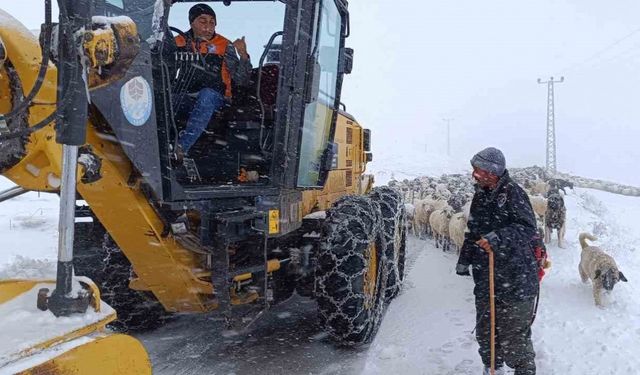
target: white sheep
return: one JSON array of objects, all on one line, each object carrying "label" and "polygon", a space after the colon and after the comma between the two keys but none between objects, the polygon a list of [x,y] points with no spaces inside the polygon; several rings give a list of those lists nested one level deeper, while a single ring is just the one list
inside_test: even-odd
[{"label": "white sheep", "polygon": [[405,203],[404,205],[405,209],[405,228],[414,232],[415,235],[415,229],[413,228],[415,212],[415,207],[414,205],[409,203]]},{"label": "white sheep", "polygon": [[431,230],[429,223],[429,218],[432,212],[448,205],[445,201],[435,200],[431,198],[426,198],[424,199],[418,200],[415,202],[414,223],[414,235],[420,236],[421,234],[431,235]]},{"label": "white sheep", "polygon": [[452,215],[449,224],[448,233],[449,231],[449,237],[456,250],[459,255],[459,253],[464,241],[464,236],[467,225],[467,220],[465,217],[463,212],[459,212]]},{"label": "white sheep", "polygon": [[447,201],[451,196],[452,194],[449,190],[447,185],[442,183],[436,185],[436,187],[434,195],[437,200]]},{"label": "white sheep", "polygon": [[447,205],[445,208],[435,210],[431,214],[429,218],[429,223],[435,239],[436,248],[438,248],[438,244],[441,244],[443,248],[443,251],[447,251],[449,246],[449,222],[453,214],[453,209]]},{"label": "white sheep", "polygon": [[533,194],[545,195],[548,192],[549,188],[548,184],[543,181],[539,180],[535,182],[534,182],[532,187],[531,190]]},{"label": "white sheep", "polygon": [[413,234],[416,236],[420,236],[427,232],[428,223],[430,206],[430,199],[422,199],[414,201],[414,205],[413,228]]},{"label": "white sheep", "polygon": [[468,201],[463,207],[462,212],[456,213],[452,215],[449,224],[449,237],[451,241],[456,248],[458,255],[464,242],[465,232],[467,228],[467,223],[469,216],[470,212],[470,208],[471,202]]},{"label": "white sheep", "polygon": [[547,210],[547,199],[541,196],[535,196],[529,195],[529,199],[531,203],[533,209],[540,223],[543,223],[544,221],[545,214]]}]

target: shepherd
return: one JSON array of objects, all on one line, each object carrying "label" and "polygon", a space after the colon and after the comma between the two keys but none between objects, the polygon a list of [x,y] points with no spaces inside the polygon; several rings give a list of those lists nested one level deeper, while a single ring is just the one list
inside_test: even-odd
[{"label": "shepherd", "polygon": [[[522,188],[509,177],[503,152],[490,146],[476,154],[471,160],[473,171],[472,175],[476,182],[465,239],[456,268],[456,274],[468,275],[471,266],[475,286],[474,290],[476,310],[476,337],[479,344],[479,354],[485,367],[484,374],[490,374],[494,369],[496,374],[504,374],[504,364],[514,369],[516,375],[532,375],[536,374],[535,353],[531,339],[531,325],[539,290],[538,265],[532,243],[532,238],[537,235],[535,215],[527,195]],[[492,286],[494,290],[490,294],[490,281],[495,278]],[[495,339],[495,349],[491,344]]]}]

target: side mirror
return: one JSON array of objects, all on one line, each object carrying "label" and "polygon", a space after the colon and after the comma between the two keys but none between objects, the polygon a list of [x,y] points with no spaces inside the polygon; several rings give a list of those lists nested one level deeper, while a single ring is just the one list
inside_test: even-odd
[{"label": "side mirror", "polygon": [[354,50],[351,48],[343,48],[340,55],[339,68],[339,73],[348,74],[352,73]]},{"label": "side mirror", "polygon": [[366,162],[370,162],[373,161],[373,154],[370,152],[366,152],[365,155],[365,160]]},{"label": "side mirror", "polygon": [[332,142],[327,145],[327,148],[323,151],[321,166],[323,171],[328,171],[333,169],[337,169],[337,165],[338,161],[337,157],[338,155],[338,143]]},{"label": "side mirror", "polygon": [[370,129],[363,129],[363,152],[364,150],[366,152],[371,151],[371,133]]}]

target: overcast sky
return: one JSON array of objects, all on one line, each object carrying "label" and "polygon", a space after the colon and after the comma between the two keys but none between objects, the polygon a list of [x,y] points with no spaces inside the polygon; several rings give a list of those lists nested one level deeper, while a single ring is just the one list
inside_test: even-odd
[{"label": "overcast sky", "polygon": [[[446,153],[446,127],[443,118],[451,118],[451,145],[454,156],[467,160],[479,149],[491,145],[503,148],[510,165],[545,164],[546,108],[547,87],[536,83],[537,78],[565,76],[565,82],[556,86],[556,115],[559,170],[640,185],[640,149],[637,145],[640,134],[640,33],[640,3],[636,0],[616,0],[615,5],[599,0],[538,0],[534,1],[492,0],[425,1],[421,0],[384,1],[352,0],[350,4],[352,33],[347,44],[355,49],[354,73],[345,80],[343,97],[348,109],[362,125],[373,130],[374,146],[378,157],[392,158],[402,153]],[[0,7],[15,15],[31,29],[38,28],[43,12],[42,2],[37,0],[3,1]],[[242,35],[227,35],[231,40]]]}]

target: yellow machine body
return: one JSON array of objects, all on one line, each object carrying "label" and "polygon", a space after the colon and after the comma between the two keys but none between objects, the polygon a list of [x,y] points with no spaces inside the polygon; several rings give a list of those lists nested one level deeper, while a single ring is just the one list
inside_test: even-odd
[{"label": "yellow machine body", "polygon": [[[133,172],[132,165],[117,142],[101,133],[89,122],[86,144],[91,147],[92,152],[102,160],[101,177],[97,182],[87,183],[78,182],[77,190],[133,265],[137,278],[131,281],[132,289],[151,291],[168,312],[205,312],[214,309],[217,305],[209,275],[201,273],[203,257],[182,247],[172,236],[162,236],[164,224],[138,184],[130,182]],[[338,145],[337,165],[330,171],[323,190],[303,190],[302,216],[329,208],[336,199],[347,194],[365,194],[371,187],[373,180],[364,174],[366,166],[362,127],[350,116],[338,113],[335,140]],[[24,189],[40,191],[57,191],[59,187],[62,147],[55,142],[55,129],[50,125],[31,134],[26,145],[26,154],[17,164],[1,173]],[[36,38],[7,14],[0,12],[0,29],[0,36],[4,42],[8,57],[21,79],[24,91],[28,92],[35,81],[38,65],[41,60],[41,52]],[[56,99],[56,68],[50,64],[43,87],[36,97],[36,104],[30,108],[29,123],[33,125],[53,112]],[[11,107],[11,95],[7,78],[0,81],[0,111],[8,111]],[[95,53],[97,46],[92,44],[85,47]],[[6,73],[2,67],[0,74],[3,78]],[[110,56],[104,51],[100,56]]]},{"label": "yellow machine body", "polygon": [[[151,374],[151,365],[147,354],[140,342],[130,336],[109,333],[104,327],[116,318],[116,312],[100,301],[100,295],[96,285],[89,283],[93,298],[88,316],[80,320],[80,324],[64,329],[56,329],[50,330],[48,326],[37,327],[40,322],[56,321],[50,311],[39,311],[20,314],[0,314],[0,327],[11,326],[16,329],[30,330],[32,334],[24,333],[24,338],[20,333],[12,332],[14,337],[27,341],[28,347],[14,347],[11,352],[3,351],[0,355],[0,373],[37,374]],[[15,312],[16,307],[10,306],[26,296],[28,301],[32,301],[35,311],[37,289],[43,287],[55,288],[55,280],[2,280],[0,284],[0,312],[8,309]],[[37,340],[33,338],[33,325],[38,331]],[[5,341],[13,338],[5,337]]]},{"label": "yellow machine body", "polygon": [[366,194],[371,189],[373,182],[372,176],[366,175],[366,153],[364,149],[364,130],[352,117],[340,112],[337,117],[336,127],[334,140],[338,147],[337,163],[334,163],[334,167],[329,173],[325,184],[322,190],[310,190],[304,191],[302,204],[303,216],[316,211],[323,211],[329,208],[341,196],[353,194]]},{"label": "yellow machine body", "polygon": [[[166,231],[167,226],[143,190],[132,164],[115,137],[102,133],[96,124],[88,122],[86,145],[101,162],[100,178],[92,182],[84,182],[78,177],[77,190],[132,265],[134,275],[129,285],[132,290],[151,292],[168,312],[208,312],[218,307],[210,273],[206,269],[207,255],[188,250],[170,233]],[[115,318],[115,314],[104,319],[34,346],[22,355],[27,356],[51,350],[60,345],[68,346],[36,366],[19,370],[25,374],[116,374],[150,374],[149,360],[141,344],[131,337],[104,333],[104,326]],[[338,113],[334,140],[339,150],[323,189],[303,190],[298,214],[302,217],[314,212],[328,210],[339,197],[351,194],[366,194],[372,187],[373,179],[365,174],[368,150],[364,149],[364,130],[352,117],[344,113]],[[38,41],[32,33],[4,11],[0,10],[0,43],[5,56],[0,62],[0,113],[8,113],[16,103],[16,78],[23,95],[30,92],[35,83],[42,56]],[[24,189],[38,191],[59,192],[61,174],[62,146],[55,141],[55,126],[51,123],[24,137],[24,152],[15,163],[0,166],[0,173]],[[139,46],[135,26],[121,20],[121,24],[104,25],[85,33],[83,47],[87,60],[89,91],[107,85],[116,79],[102,74],[102,65],[117,64],[110,71],[117,76],[132,61]],[[48,117],[56,108],[57,69],[50,62],[42,86],[33,100],[26,119],[30,127]],[[29,291],[40,281],[12,281],[0,282],[0,306]],[[242,294],[235,287],[252,278],[251,272],[234,276],[231,294],[231,305],[252,303],[258,298],[258,294]],[[278,233],[284,216],[277,209],[269,213],[269,234]],[[281,264],[277,259],[268,259],[266,270],[269,274],[280,270]],[[86,342],[76,346],[68,343],[85,338]],[[79,166],[78,176],[84,172]]]}]

